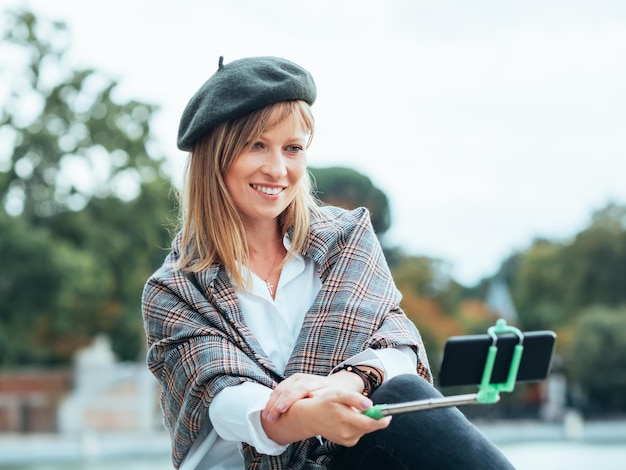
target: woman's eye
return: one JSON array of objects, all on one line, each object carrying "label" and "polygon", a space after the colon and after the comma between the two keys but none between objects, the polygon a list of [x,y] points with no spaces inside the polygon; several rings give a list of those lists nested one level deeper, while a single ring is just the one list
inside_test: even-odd
[{"label": "woman's eye", "polygon": [[252,149],[261,149],[263,148],[263,144],[260,142],[255,142],[250,145],[251,150]]},{"label": "woman's eye", "polygon": [[302,151],[304,149],[300,146],[298,145],[294,145],[292,146],[288,146],[288,151],[295,153]]}]

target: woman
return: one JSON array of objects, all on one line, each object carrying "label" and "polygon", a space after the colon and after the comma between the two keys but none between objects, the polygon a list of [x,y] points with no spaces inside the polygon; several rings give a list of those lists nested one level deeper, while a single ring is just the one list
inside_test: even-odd
[{"label": "woman", "polygon": [[178,148],[189,152],[182,201],[182,227],[163,266],[148,280],[143,297],[143,312],[148,341],[148,365],[162,386],[161,402],[166,425],[172,438],[172,457],[175,468],[196,469],[452,468],[508,468],[508,461],[455,409],[442,409],[375,420],[360,413],[376,402],[404,401],[439,395],[432,386],[429,365],[419,333],[399,307],[400,295],[394,284],[365,209],[350,211],[315,204],[306,170],[306,151],[313,137],[314,123],[310,108],[317,95],[311,74],[292,62],[273,57],[255,57],[224,64],[220,57],[218,71],[205,83],[187,105],[180,122]]}]

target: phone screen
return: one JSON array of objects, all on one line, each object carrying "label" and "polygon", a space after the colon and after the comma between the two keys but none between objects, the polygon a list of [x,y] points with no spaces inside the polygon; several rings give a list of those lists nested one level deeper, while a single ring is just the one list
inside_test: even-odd
[{"label": "phone screen", "polygon": [[[494,342],[489,334],[479,335],[456,336],[448,339],[445,345],[442,361],[438,377],[438,386],[479,385],[481,381],[489,348]],[[557,335],[552,331],[546,331],[523,332],[523,344],[524,348],[516,381],[521,382],[540,381],[546,378],[550,370]],[[496,384],[506,382],[515,345],[519,343],[519,337],[511,333],[497,335],[496,345],[498,349],[490,383]]]}]

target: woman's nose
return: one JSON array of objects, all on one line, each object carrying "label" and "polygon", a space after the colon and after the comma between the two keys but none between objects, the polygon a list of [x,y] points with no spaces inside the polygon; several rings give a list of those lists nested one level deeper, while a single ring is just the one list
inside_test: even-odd
[{"label": "woman's nose", "polygon": [[287,171],[285,161],[282,154],[282,150],[271,150],[268,155],[265,163],[262,168],[264,172],[265,172],[273,178],[277,179],[286,175]]}]

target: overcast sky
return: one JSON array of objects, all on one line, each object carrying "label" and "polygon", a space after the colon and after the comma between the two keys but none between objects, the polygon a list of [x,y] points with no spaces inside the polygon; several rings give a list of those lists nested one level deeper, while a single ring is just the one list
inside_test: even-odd
[{"label": "overcast sky", "polygon": [[588,225],[592,212],[611,202],[626,203],[626,1],[483,0],[479,2],[432,0],[327,0],[305,1],[281,0],[168,1],[152,0],[32,0],[28,2],[5,0],[3,6],[30,5],[36,13],[67,21],[73,34],[72,59],[77,65],[95,67],[120,80],[122,96],[156,103],[162,107],[155,122],[156,135],[176,177],[186,156],[175,147],[179,115],[190,97],[216,69],[220,54],[228,62],[245,56],[274,55],[293,60],[311,71],[318,85],[318,100],[314,106],[318,130],[308,158],[311,166],[347,165],[369,176],[390,198],[393,225],[385,240],[410,252],[448,260],[455,278],[468,285],[494,273],[505,256],[527,247],[534,237],[567,239]]}]

